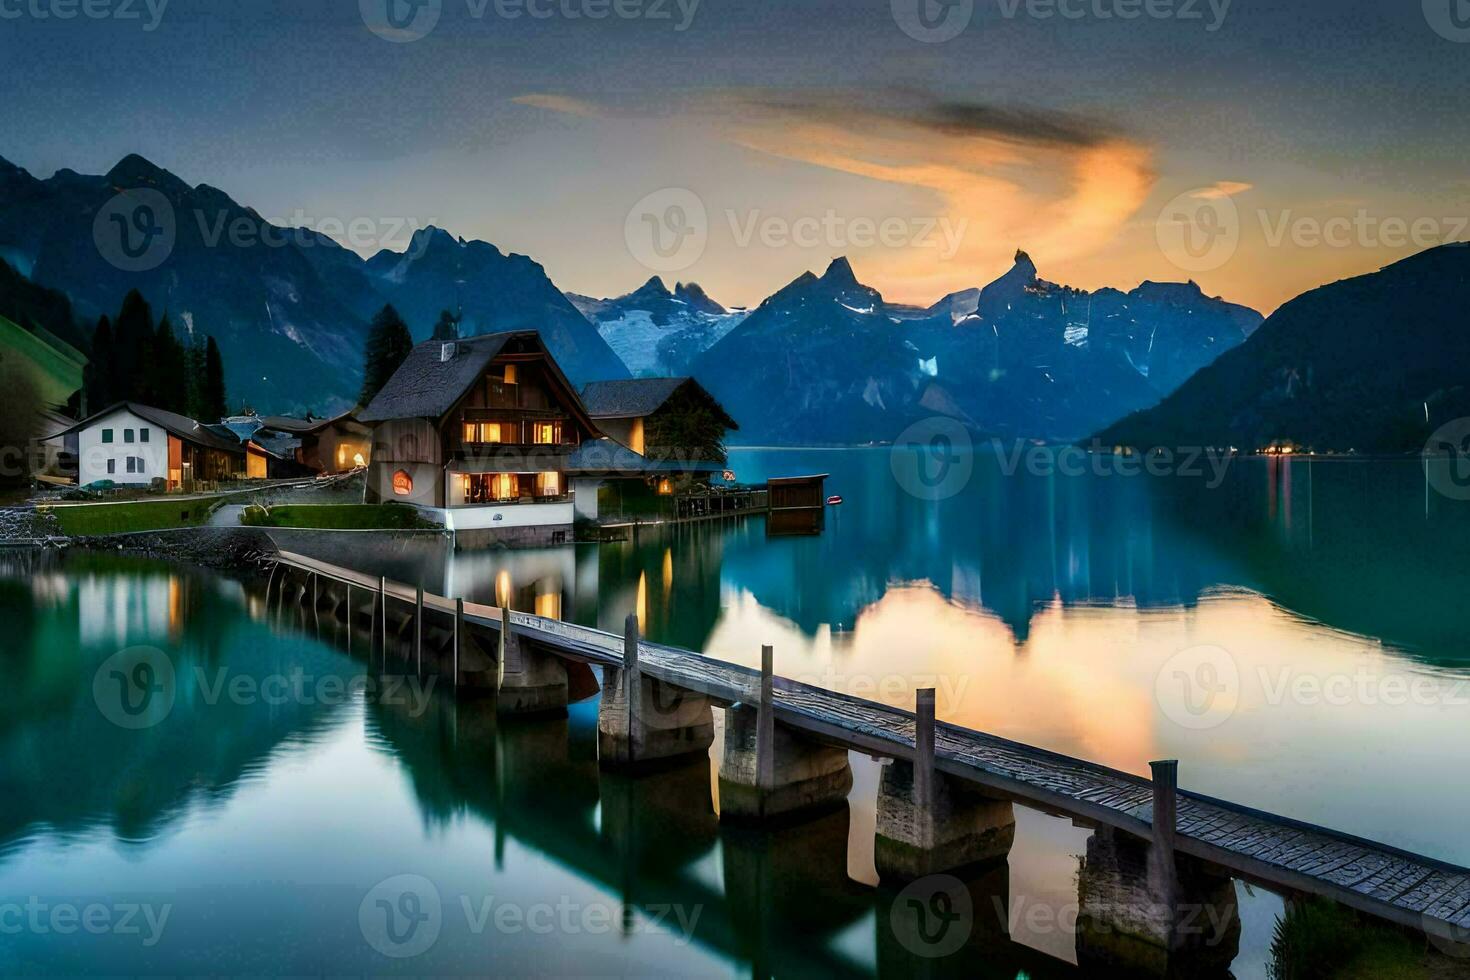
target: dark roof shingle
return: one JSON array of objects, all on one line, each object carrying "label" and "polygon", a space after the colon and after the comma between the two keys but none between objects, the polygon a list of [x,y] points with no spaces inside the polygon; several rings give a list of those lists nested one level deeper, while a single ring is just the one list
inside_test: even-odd
[{"label": "dark roof shingle", "polygon": [[655,413],[678,391],[686,385],[692,385],[723,415],[728,428],[738,430],[739,426],[707,391],[693,379],[688,377],[671,377],[591,382],[581,391],[581,398],[592,419],[644,418]]},{"label": "dark roof shingle", "polygon": [[447,362],[442,360],[442,342],[428,341],[417,346],[357,419],[363,422],[377,422],[414,418],[439,418],[449,411],[469,387],[477,380],[508,341],[521,334],[515,332],[485,335],[458,341],[455,355]]}]

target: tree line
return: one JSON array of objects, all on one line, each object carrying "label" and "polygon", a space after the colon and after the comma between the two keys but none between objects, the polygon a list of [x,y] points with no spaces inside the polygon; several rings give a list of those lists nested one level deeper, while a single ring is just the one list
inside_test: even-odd
[{"label": "tree line", "polygon": [[156,322],[149,304],[136,289],[127,294],[115,319],[101,317],[93,334],[90,360],[84,372],[84,389],[88,412],[94,413],[120,401],[135,401],[208,423],[214,423],[228,415],[224,368],[221,355],[214,338],[196,333],[190,338],[180,339],[167,314]]}]

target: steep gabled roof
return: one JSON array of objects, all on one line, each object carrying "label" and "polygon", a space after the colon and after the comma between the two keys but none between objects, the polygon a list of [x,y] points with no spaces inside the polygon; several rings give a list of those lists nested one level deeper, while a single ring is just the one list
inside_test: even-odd
[{"label": "steep gabled roof", "polygon": [[234,453],[244,453],[245,447],[239,440],[182,415],[134,402],[125,401],[116,403],[63,431],[56,433],[48,438],[55,438],[84,429],[107,416],[120,410],[126,410],[138,417],[154,424],[181,439],[206,447]]},{"label": "steep gabled roof", "polygon": [[499,333],[456,341],[456,354],[447,362],[442,359],[442,341],[430,341],[417,345],[368,406],[358,417],[360,421],[371,423],[401,419],[422,418],[438,419],[447,413],[482,375],[491,362],[512,338],[523,336],[537,336],[533,333]]},{"label": "steep gabled roof", "polygon": [[584,387],[580,395],[592,419],[644,418],[656,412],[677,392],[687,385],[693,385],[723,417],[727,428],[738,431],[739,426],[709,393],[693,379],[688,377],[671,377],[593,382]]}]

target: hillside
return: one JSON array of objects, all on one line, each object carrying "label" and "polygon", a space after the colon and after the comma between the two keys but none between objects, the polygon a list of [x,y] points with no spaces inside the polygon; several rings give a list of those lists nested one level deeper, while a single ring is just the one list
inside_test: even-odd
[{"label": "hillside", "polygon": [[1284,442],[1320,451],[1417,452],[1431,434],[1444,423],[1470,415],[1470,335],[1464,312],[1470,308],[1470,247],[1458,243],[1429,250],[1373,273],[1320,287],[1287,303],[1242,345],[1200,371],[1163,402],[1100,431],[1096,438],[1105,444],[1139,447],[1230,446],[1249,451]]}]

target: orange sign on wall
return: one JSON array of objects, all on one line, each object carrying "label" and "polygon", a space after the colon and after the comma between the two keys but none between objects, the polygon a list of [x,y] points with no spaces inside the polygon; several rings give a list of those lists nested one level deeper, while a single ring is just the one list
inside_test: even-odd
[{"label": "orange sign on wall", "polygon": [[393,490],[396,496],[411,496],[413,492],[413,481],[411,476],[407,471],[399,470],[393,474]]}]

